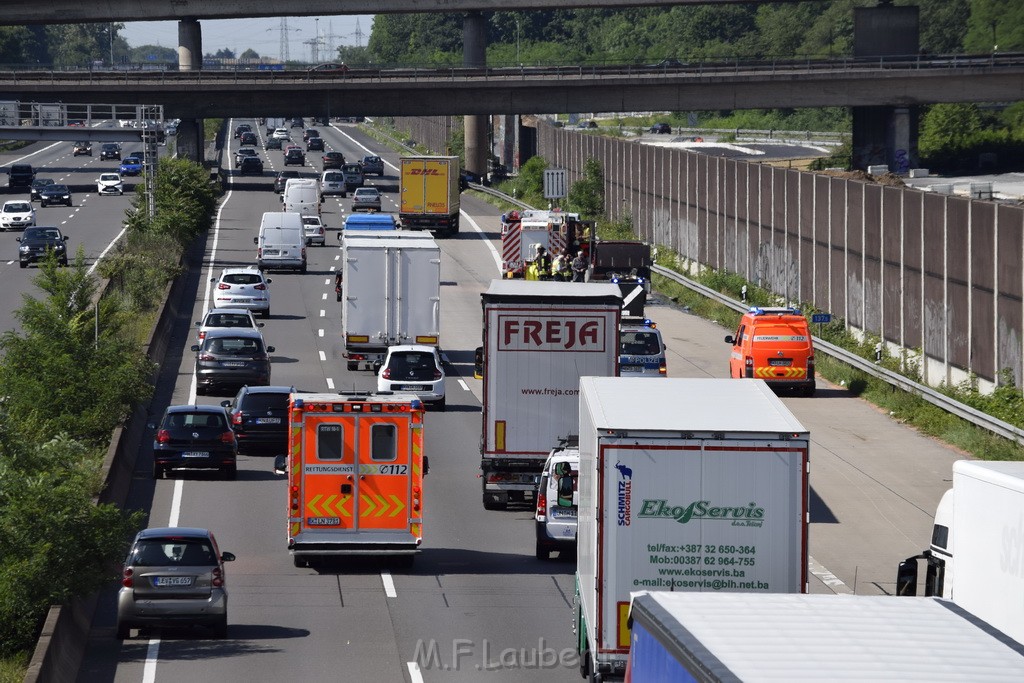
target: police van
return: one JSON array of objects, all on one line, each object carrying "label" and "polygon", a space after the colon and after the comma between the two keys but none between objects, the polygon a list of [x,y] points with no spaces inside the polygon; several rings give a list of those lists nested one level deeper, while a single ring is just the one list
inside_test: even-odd
[{"label": "police van", "polygon": [[667,377],[665,346],[660,332],[654,323],[647,319],[630,323],[627,319],[619,328],[619,375],[625,377]]}]

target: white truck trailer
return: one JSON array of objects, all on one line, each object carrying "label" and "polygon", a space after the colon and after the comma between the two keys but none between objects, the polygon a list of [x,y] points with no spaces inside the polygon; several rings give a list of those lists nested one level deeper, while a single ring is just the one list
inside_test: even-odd
[{"label": "white truck trailer", "polygon": [[344,287],[342,299],[342,331],[348,370],[357,370],[363,367],[375,370],[378,363],[382,362],[388,347],[400,344],[418,344],[438,346],[440,341],[440,249],[432,238],[419,235],[408,235],[397,231],[386,237],[346,235],[342,242],[342,271]]},{"label": "white truck trailer", "polygon": [[960,460],[953,463],[953,486],[943,496],[936,511],[930,548],[920,555],[909,558],[900,564],[897,580],[897,595],[916,595],[918,584],[918,560],[926,560],[927,566],[923,589],[924,595],[948,598],[1019,642],[1024,644],[1024,462],[997,462]]},{"label": "white truck trailer", "polygon": [[926,681],[972,682],[1024,680],[1024,648],[976,617],[949,602],[932,598],[894,599],[890,596],[833,595],[776,595],[645,592],[634,594],[631,612],[631,646],[626,680],[641,683],[653,681],[690,681],[702,683],[804,681]]},{"label": "white truck trailer", "polygon": [[481,457],[483,506],[487,509],[504,509],[510,500],[521,501],[534,495],[545,459],[560,439],[577,432],[579,382],[582,375],[611,376],[617,374],[618,330],[621,307],[620,293],[616,285],[517,280],[494,280],[482,295],[483,317],[483,395]]},{"label": "white truck trailer", "polygon": [[771,593],[802,593],[807,591],[808,555],[809,433],[762,380],[666,378],[657,382],[641,378],[584,377],[580,384],[579,419],[578,546],[574,621],[582,676],[623,676],[630,643],[627,619],[631,592],[641,590]]}]

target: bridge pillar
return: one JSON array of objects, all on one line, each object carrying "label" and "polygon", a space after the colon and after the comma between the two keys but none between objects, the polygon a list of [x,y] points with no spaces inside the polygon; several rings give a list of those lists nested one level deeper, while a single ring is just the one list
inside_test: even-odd
[{"label": "bridge pillar", "polygon": [[[200,70],[202,65],[201,27],[197,19],[190,18],[179,20],[178,27],[178,54],[180,71],[189,71]],[[203,119],[183,119],[178,127],[177,138],[177,148],[179,156],[201,163],[204,162]]]},{"label": "bridge pillar", "polygon": [[[481,178],[486,177],[488,152],[488,117],[484,115],[471,115],[464,118],[465,170],[480,174]],[[486,21],[481,12],[472,12],[467,14],[464,20],[463,35],[464,67],[484,67],[486,63]]]},{"label": "bridge pillar", "polygon": [[[852,108],[852,165],[854,169],[865,170],[872,165],[885,165],[894,173],[906,173],[918,164],[917,144],[918,136],[918,107],[866,106]],[[859,57],[878,57],[896,55],[916,55],[919,51],[919,22],[918,7],[881,5],[876,7],[859,7],[854,9],[854,56]]]}]

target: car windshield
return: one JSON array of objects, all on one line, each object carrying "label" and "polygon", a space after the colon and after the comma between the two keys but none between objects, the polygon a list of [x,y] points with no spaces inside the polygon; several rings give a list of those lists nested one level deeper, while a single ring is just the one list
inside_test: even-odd
[{"label": "car windshield", "polygon": [[128,165],[141,164],[141,160],[135,157],[127,157],[123,160],[123,164]]},{"label": "car windshield", "polygon": [[218,413],[204,412],[175,412],[165,416],[162,426],[165,429],[181,429],[210,428],[227,429],[228,426],[223,415]]},{"label": "car windshield", "polygon": [[209,353],[230,355],[249,356],[255,355],[261,351],[261,345],[258,339],[246,337],[242,338],[234,337],[217,337],[213,338],[207,338],[205,342],[205,350]]},{"label": "car windshield", "polygon": [[60,231],[55,228],[27,228],[23,234],[24,239],[60,239]]},{"label": "car windshield", "polygon": [[207,316],[205,326],[210,327],[240,327],[253,328],[252,321],[249,315],[240,313],[212,313]]},{"label": "car windshield", "polygon": [[379,194],[376,189],[368,188],[361,188],[356,190],[355,196],[359,197],[370,198],[376,198]]},{"label": "car windshield", "polygon": [[51,184],[46,189],[47,192],[57,193],[68,192],[68,187],[65,185]]},{"label": "car windshield", "polygon": [[31,205],[25,202],[9,202],[4,205],[3,210],[6,213],[19,213],[31,211]]},{"label": "car windshield", "polygon": [[620,336],[620,353],[631,355],[656,355],[661,353],[661,346],[658,340],[658,334],[651,332],[622,332]]},{"label": "car windshield", "polygon": [[324,176],[324,182],[343,182],[344,178],[342,173],[335,172],[333,173],[326,173]]},{"label": "car windshield", "polygon": [[117,150],[117,145],[112,143],[107,143],[102,146],[102,149],[107,150]]},{"label": "car windshield", "polygon": [[35,187],[43,187],[54,184],[55,181],[53,179],[45,178],[40,178],[42,179],[37,179],[33,181],[32,185]]},{"label": "car windshield", "polygon": [[116,174],[102,174],[99,178],[103,181],[120,181],[120,176]]},{"label": "car windshield", "polygon": [[314,216],[303,216],[302,218],[304,225],[311,226],[320,226],[321,224],[320,219]]},{"label": "car windshield", "polygon": [[227,274],[222,277],[222,281],[227,284],[246,285],[252,285],[260,283],[262,279],[261,275],[257,273],[235,273],[233,274]]},{"label": "car windshield", "polygon": [[283,411],[288,408],[289,400],[289,393],[252,393],[245,396],[243,410],[254,412],[262,412],[274,410]]},{"label": "car windshield", "polygon": [[127,563],[132,566],[213,566],[217,564],[217,559],[211,544],[206,539],[192,538],[156,538],[140,540],[133,549]]},{"label": "car windshield", "polygon": [[390,379],[405,380],[433,380],[436,366],[433,354],[425,352],[408,351],[393,354],[387,366],[390,371]]}]

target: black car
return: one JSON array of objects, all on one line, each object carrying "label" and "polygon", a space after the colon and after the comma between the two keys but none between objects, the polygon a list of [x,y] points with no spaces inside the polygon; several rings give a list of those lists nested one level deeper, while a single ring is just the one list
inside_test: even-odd
[{"label": "black car", "polygon": [[222,406],[194,405],[181,405],[167,407],[159,424],[150,426],[156,430],[153,442],[154,463],[153,468],[153,478],[160,479],[173,469],[217,469],[225,478],[232,479],[236,477],[237,441],[227,412]]},{"label": "black car", "polygon": [[68,264],[66,241],[69,237],[63,234],[58,227],[41,227],[35,226],[26,228],[21,236],[15,238],[19,243],[19,267],[25,268],[30,264],[43,260],[49,250],[54,251],[60,264],[64,266]]},{"label": "black car", "polygon": [[304,128],[304,122],[302,118],[293,118],[290,124],[290,128]]},{"label": "black car", "polygon": [[79,141],[74,143],[73,150],[73,156],[85,155],[92,156],[92,144],[88,141]]},{"label": "black car", "polygon": [[305,161],[305,155],[301,148],[297,147],[292,147],[285,152],[284,159],[284,166],[293,165],[304,165]]},{"label": "black car", "polygon": [[250,124],[240,124],[235,127],[234,133],[234,137],[239,138],[243,132],[251,132],[252,128]]},{"label": "black car", "polygon": [[289,428],[288,414],[290,394],[296,391],[294,387],[282,386],[243,386],[234,398],[221,403],[228,411],[238,444],[239,453],[245,454],[260,453],[272,455],[287,454]]},{"label": "black car", "polygon": [[344,155],[340,152],[333,151],[331,152],[326,152],[322,157],[323,168],[324,170],[332,168],[341,169],[344,164],[346,163]]},{"label": "black car", "polygon": [[304,131],[303,136],[303,141],[306,142],[312,137],[320,137],[320,132],[314,128],[309,128]]},{"label": "black car", "polygon": [[302,174],[298,171],[290,170],[284,170],[279,172],[275,179],[274,186],[274,192],[279,194],[283,192],[287,180],[294,178],[300,178]]},{"label": "black car", "polygon": [[264,146],[266,150],[282,149],[283,139],[270,137],[267,140]]},{"label": "black car", "polygon": [[12,164],[8,173],[9,177],[8,184],[9,187],[17,187],[19,186],[26,187],[30,186],[35,178],[35,172],[30,164]]},{"label": "black car", "polygon": [[258,330],[227,330],[211,330],[200,345],[192,345],[191,350],[196,354],[195,369],[197,380],[197,395],[228,388],[231,392],[246,384],[264,386],[269,385],[271,372],[270,354],[275,351],[274,347],[265,345],[262,335]]},{"label": "black car", "polygon": [[104,143],[101,147],[100,156],[100,160],[114,159],[119,160],[121,159],[121,148],[119,144],[115,143]]},{"label": "black car", "polygon": [[30,197],[32,201],[36,201],[40,200],[40,193],[45,187],[55,184],[54,180],[50,178],[35,178],[30,185]]},{"label": "black car", "polygon": [[650,133],[655,134],[670,134],[672,131],[670,124],[662,122],[653,124],[650,128]]},{"label": "black car", "polygon": [[241,159],[238,168],[240,175],[254,174],[252,175],[262,175],[264,168],[262,160],[257,157],[245,157]]},{"label": "black car", "polygon": [[307,141],[307,151],[324,151],[324,140],[320,137],[310,137]]},{"label": "black car", "polygon": [[257,135],[253,132],[249,131],[244,131],[239,136],[239,145],[258,145],[258,139]]},{"label": "black car", "polygon": [[72,207],[72,195],[70,189],[67,185],[54,183],[41,189],[39,193],[41,206],[45,207],[50,204],[63,204],[69,207]]}]

